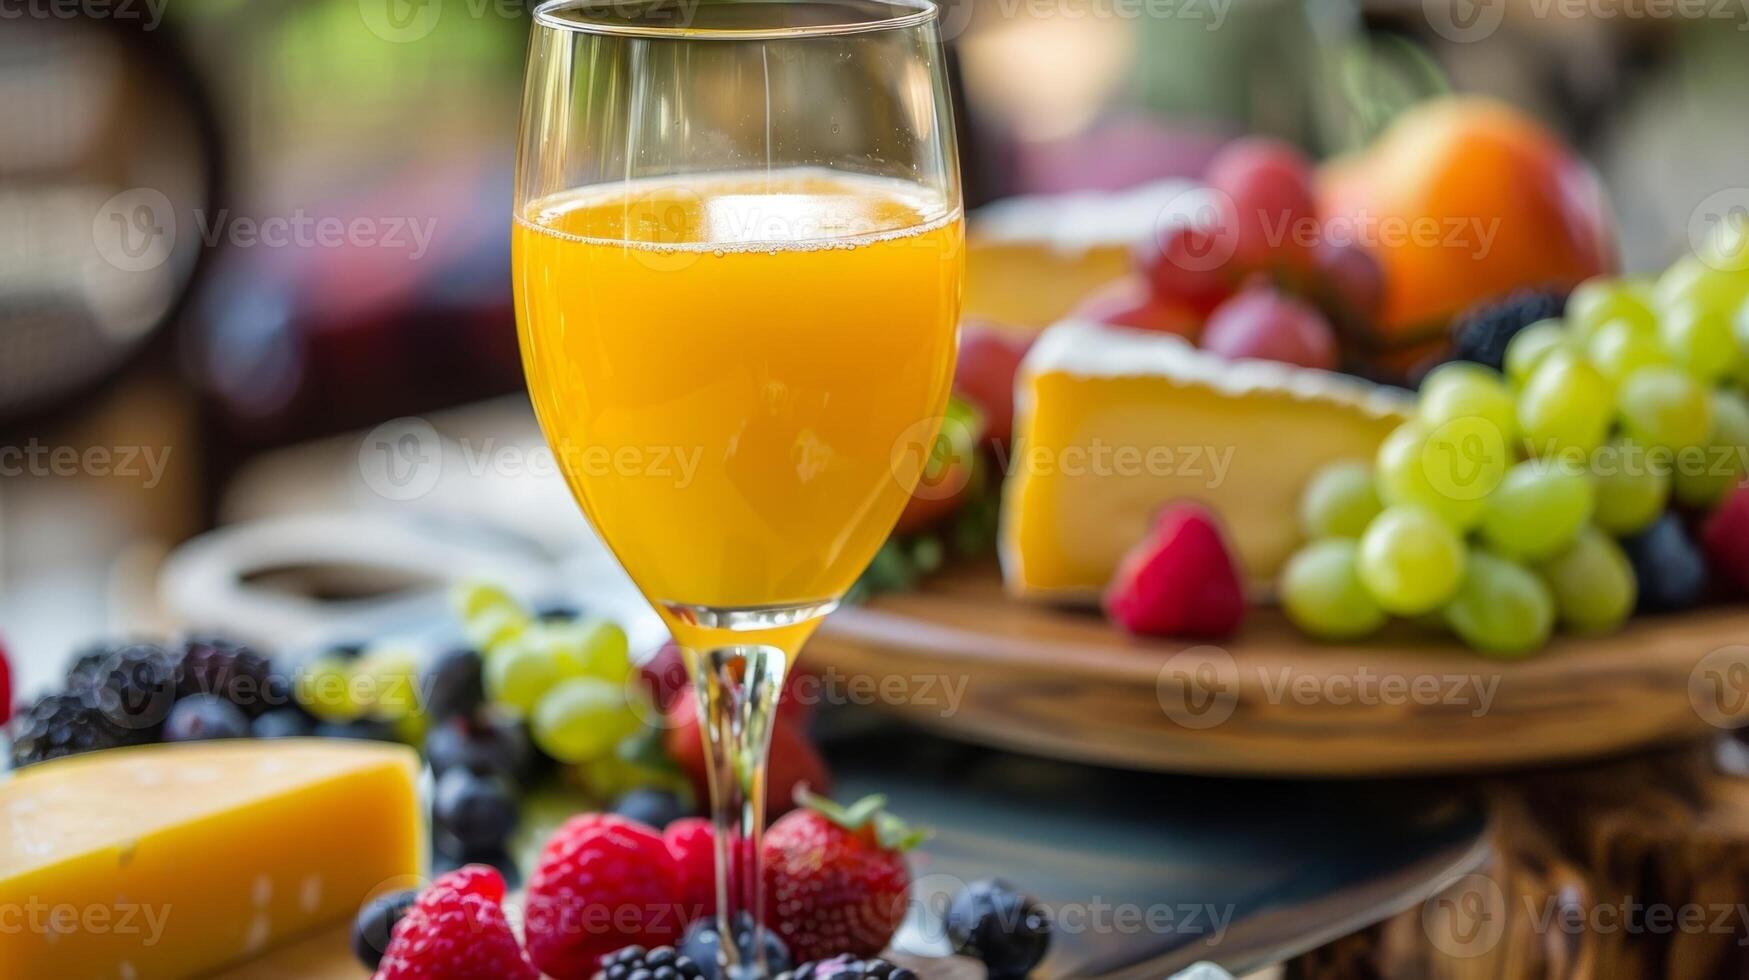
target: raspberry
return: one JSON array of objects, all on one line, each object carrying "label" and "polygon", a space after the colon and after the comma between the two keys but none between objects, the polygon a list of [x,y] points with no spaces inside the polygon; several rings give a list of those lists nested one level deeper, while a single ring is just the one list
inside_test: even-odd
[{"label": "raspberry", "polygon": [[662,836],[677,868],[682,918],[687,922],[716,914],[714,833],[711,822],[703,818],[686,818],[671,823]]},{"label": "raspberry", "polygon": [[10,667],[4,643],[0,643],[0,726],[6,725],[10,719],[12,708],[12,687]]},{"label": "raspberry", "polygon": [[571,818],[555,833],[542,850],[527,889],[525,930],[530,958],[544,973],[559,980],[584,980],[594,974],[602,956],[631,944],[653,947],[673,944],[682,931],[679,870],[662,837],[645,825],[614,815],[590,814]]},{"label": "raspberry", "polygon": [[1243,586],[1225,539],[1214,516],[1197,503],[1187,502],[1169,506],[1158,518],[1153,528],[1125,557],[1114,574],[1103,603],[1108,616],[1130,632],[1143,635],[1223,637],[1238,631],[1247,610]]},{"label": "raspberry", "polygon": [[499,872],[484,865],[469,865],[437,878],[419,897],[395,928],[373,980],[538,980],[538,975],[523,953],[501,907],[506,887]]}]

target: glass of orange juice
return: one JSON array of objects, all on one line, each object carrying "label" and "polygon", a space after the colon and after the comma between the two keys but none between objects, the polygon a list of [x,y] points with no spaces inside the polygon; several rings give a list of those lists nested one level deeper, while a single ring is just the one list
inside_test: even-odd
[{"label": "glass of orange juice", "polygon": [[[521,347],[530,395],[545,435],[584,513],[687,653],[705,736],[716,830],[719,935],[762,918],[758,840],[764,817],[766,754],[778,690],[800,647],[873,557],[912,493],[948,398],[955,354],[964,246],[958,169],[936,9],[929,0],[549,0],[536,8],[523,107],[513,230],[513,273]],[[719,943],[723,977],[766,976],[757,935],[746,957],[735,942]]]}]

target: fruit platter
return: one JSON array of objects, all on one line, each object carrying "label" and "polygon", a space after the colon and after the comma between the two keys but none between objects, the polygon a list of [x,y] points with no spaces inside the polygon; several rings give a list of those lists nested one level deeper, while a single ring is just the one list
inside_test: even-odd
[{"label": "fruit platter", "polygon": [[[1367,151],[1316,166],[1279,142],[1240,138],[1214,158],[1203,178],[1078,200],[1008,201],[972,232],[971,286],[952,412],[901,530],[871,568],[862,604],[836,615],[809,650],[816,661],[864,675],[968,676],[966,706],[945,715],[912,703],[895,706],[926,725],[1050,754],[1128,766],[1222,772],[1358,775],[1486,769],[1597,755],[1742,725],[1749,585],[1749,228],[1726,217],[1656,277],[1619,276],[1611,218],[1585,165],[1534,121],[1486,100],[1452,97],[1409,110]],[[1036,297],[1048,324],[1019,322],[1012,294],[984,302],[976,285],[981,251],[993,269],[1058,264],[1064,275]],[[1059,294],[1065,281],[1088,290],[1078,302]]]}]

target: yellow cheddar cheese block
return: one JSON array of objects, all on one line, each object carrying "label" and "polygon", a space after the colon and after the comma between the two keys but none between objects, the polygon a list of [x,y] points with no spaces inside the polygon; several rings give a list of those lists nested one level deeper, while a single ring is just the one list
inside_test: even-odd
[{"label": "yellow cheddar cheese block", "polygon": [[0,977],[145,980],[193,977],[257,954],[284,939],[347,920],[378,890],[409,887],[421,868],[424,842],[417,788],[418,757],[407,747],[326,739],[169,744],[104,751],[41,764],[0,783]]},{"label": "yellow cheddar cheese block", "polygon": [[1180,199],[1197,185],[1181,180],[1164,180],[1121,191],[1088,191],[1065,194],[1014,197],[985,206],[974,215],[969,229],[962,316],[1035,333],[1067,315],[1086,296],[1134,271],[1133,248],[1154,232]]},{"label": "yellow cheddar cheese block", "polygon": [[1000,541],[1005,581],[1015,595],[1068,602],[1096,601],[1122,556],[1142,538],[1157,512],[1174,501],[1200,501],[1221,517],[1253,595],[1267,597],[1277,572],[1301,541],[1297,518],[1299,494],[1315,470],[1338,459],[1371,459],[1383,438],[1412,412],[1412,395],[1344,375],[1264,361],[1233,361],[1199,350],[1177,336],[1071,320],[1048,328],[1031,349],[1016,380],[1016,446],[1007,467]]}]

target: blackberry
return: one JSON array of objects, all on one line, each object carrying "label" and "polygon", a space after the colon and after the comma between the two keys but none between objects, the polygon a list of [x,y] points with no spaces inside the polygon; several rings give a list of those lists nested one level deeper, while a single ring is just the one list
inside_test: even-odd
[{"label": "blackberry", "polygon": [[39,698],[13,720],[16,734],[12,746],[12,767],[20,768],[53,759],[123,745],[126,733],[113,725],[82,696],[71,693],[54,693]]},{"label": "blackberry", "polygon": [[649,950],[634,944],[602,957],[600,970],[596,973],[597,980],[701,980],[704,976],[696,962],[669,946],[660,946]]},{"label": "blackberry", "polygon": [[89,686],[72,692],[81,697],[114,727],[124,733],[125,744],[143,744],[158,741],[161,736],[163,723],[176,699],[177,687],[177,658],[161,646],[142,642],[129,644],[113,651],[93,668],[83,663],[76,664],[89,679]]},{"label": "blackberry", "polygon": [[917,975],[911,970],[879,958],[860,960],[848,953],[834,958],[806,963],[793,970],[778,975],[778,980],[917,980]]},{"label": "blackberry", "polygon": [[272,661],[244,645],[213,637],[193,637],[183,642],[181,659],[176,675],[177,697],[185,698],[200,694],[214,695],[234,705],[251,720],[274,708],[286,705],[290,700],[289,684],[284,676],[275,671]]},{"label": "blackberry", "polygon": [[1535,322],[1563,316],[1567,291],[1550,289],[1522,289],[1509,294],[1503,298],[1473,306],[1454,321],[1451,328],[1452,344],[1450,359],[1472,361],[1502,371],[1506,346],[1518,332]]},{"label": "blackberry", "polygon": [[1026,976],[1044,957],[1050,942],[1049,920],[1041,908],[1030,898],[999,878],[971,882],[952,899],[946,915],[946,932],[955,952],[984,962],[990,980],[1010,980]]}]

